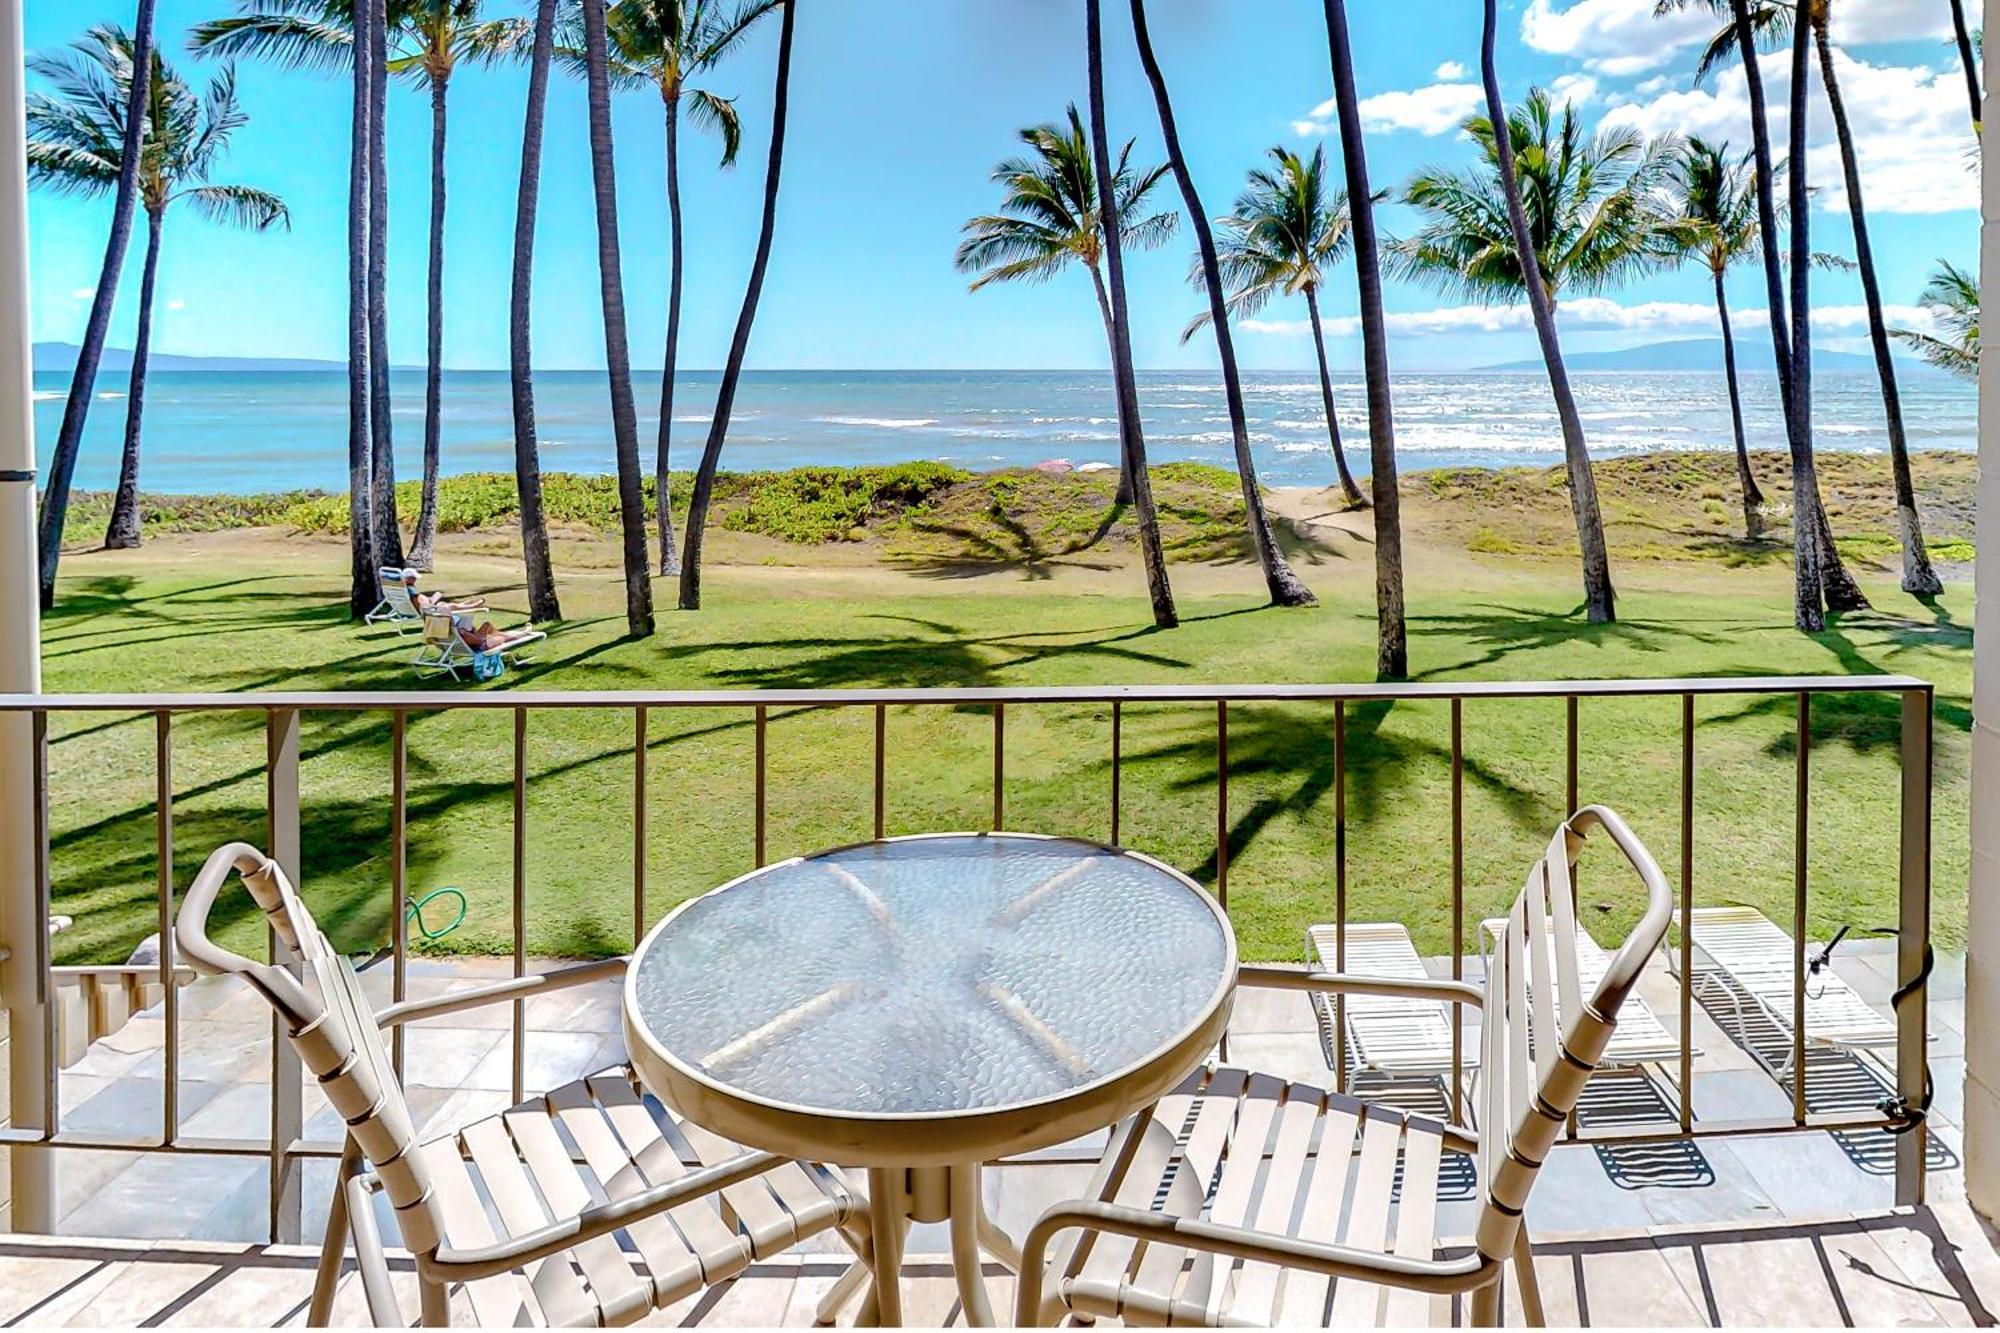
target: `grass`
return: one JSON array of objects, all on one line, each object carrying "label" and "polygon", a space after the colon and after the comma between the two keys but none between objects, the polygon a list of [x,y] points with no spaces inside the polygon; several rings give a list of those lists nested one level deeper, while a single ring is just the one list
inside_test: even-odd
[{"label": "grass", "polygon": [[[1367,680],[1373,677],[1372,558],[1347,528],[1286,531],[1321,607],[1287,612],[1262,606],[1254,565],[1177,562],[1183,627],[1156,633],[1128,561],[1058,558],[1077,509],[1051,504],[1029,534],[998,540],[977,572],[955,566],[975,543],[956,537],[925,558],[923,525],[977,509],[977,494],[957,483],[842,565],[810,553],[773,566],[782,542],[718,548],[702,613],[664,611],[654,639],[626,639],[616,572],[581,559],[561,572],[566,612],[537,664],[483,689],[744,688]],[[1935,930],[1943,943],[1963,939],[1971,660],[1969,584],[1925,608],[1896,593],[1888,565],[1861,571],[1880,608],[1810,637],[1790,629],[1784,561],[1637,563],[1613,548],[1622,591],[1617,625],[1582,624],[1570,562],[1463,550],[1454,483],[1417,479],[1410,531],[1411,670],[1425,681],[1904,671],[1938,683]],[[57,609],[43,623],[46,689],[72,691],[430,688],[444,701],[474,687],[416,684],[405,665],[414,641],[345,621],[340,543],[265,532],[160,539],[142,552],[70,556]],[[578,956],[625,949],[632,939],[633,718],[628,710],[537,712],[528,723],[528,949]],[[1237,706],[1230,709],[1229,907],[1248,958],[1296,958],[1303,929],[1335,906],[1333,706]],[[59,716],[50,732],[55,907],[78,922],[55,942],[61,961],[121,959],[154,926],[154,724],[149,717]],[[1404,920],[1426,953],[1449,947],[1450,716],[1447,704],[1355,705],[1346,714],[1347,895],[1352,920]],[[456,885],[471,901],[465,925],[429,949],[509,950],[512,717],[506,709],[408,715],[410,892]],[[1694,879],[1699,902],[1747,902],[1788,920],[1792,870],[1793,700],[1726,697],[1699,701]],[[1897,706],[1892,698],[1823,697],[1812,714],[1811,916],[1816,932],[1895,924]],[[647,916],[750,866],[753,726],[745,712],[653,710],[648,720]],[[378,947],[389,934],[389,717],[321,713],[303,724],[304,888],[343,948]],[[1467,918],[1505,904],[1563,803],[1563,704],[1557,701],[1473,701],[1464,707]],[[1213,707],[1136,705],[1125,710],[1122,838],[1212,884],[1216,869]],[[773,859],[868,835],[873,722],[868,710],[775,711],[769,722],[769,854]],[[1021,705],[1008,710],[1006,814],[1011,827],[1103,838],[1109,833],[1108,708]],[[173,735],[175,882],[183,886],[214,844],[263,837],[263,715],[249,712],[178,718]],[[1582,797],[1617,806],[1678,876],[1679,698],[1584,703],[1579,763]],[[891,709],[887,736],[890,833],[987,826],[991,723],[985,710]],[[506,624],[524,603],[505,541],[464,536],[440,555],[452,592],[487,592]],[[1593,928],[1614,935],[1636,906],[1623,878],[1591,869],[1582,882]],[[1485,513],[1493,550],[1532,550],[1531,523]],[[260,948],[263,931],[231,897],[225,937]],[[996,531],[1010,511],[996,492],[1042,482],[981,480]]]}]

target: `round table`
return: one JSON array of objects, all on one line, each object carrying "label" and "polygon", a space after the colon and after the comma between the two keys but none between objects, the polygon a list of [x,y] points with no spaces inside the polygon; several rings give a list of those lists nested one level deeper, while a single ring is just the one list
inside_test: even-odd
[{"label": "round table", "polygon": [[[1222,1035],[1233,1001],[1237,954],[1227,918],[1198,884],[1152,858],[1079,840],[1007,833],[922,835],[854,845],[766,866],[674,909],[641,942],[626,978],[624,1016],[630,1058],[644,1086],[686,1117],[736,1142],[787,1156],[869,1169],[875,1280],[867,1314],[900,1323],[899,1267],[908,1222],[949,1222],[954,1269],[969,1321],[991,1323],[979,1249],[1016,1268],[1019,1252],[982,1211],[979,1164],[1101,1130],[1160,1097],[1194,1070]],[[857,1267],[828,1298],[834,1308],[868,1273]]]}]

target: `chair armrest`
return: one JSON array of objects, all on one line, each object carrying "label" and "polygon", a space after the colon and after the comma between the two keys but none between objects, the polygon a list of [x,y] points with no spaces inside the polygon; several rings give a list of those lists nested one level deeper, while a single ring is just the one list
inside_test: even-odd
[{"label": "chair armrest", "polygon": [[470,1281],[515,1269],[638,1221],[757,1177],[792,1160],[769,1152],[751,1151],[631,1196],[588,1208],[574,1217],[563,1219],[496,1244],[469,1249],[441,1246],[434,1254],[417,1257],[420,1271],[439,1280]]},{"label": "chair armrest", "polygon": [[1352,1277],[1434,1294],[1465,1292],[1490,1280],[1498,1266],[1475,1252],[1447,1260],[1418,1259],[1346,1246],[1320,1243],[1109,1203],[1078,1200],[1055,1204],[1040,1216],[1023,1244],[1014,1323],[1034,1327],[1039,1319],[1049,1243],[1062,1231],[1082,1228],[1251,1261],[1258,1261],[1339,1277]]},{"label": "chair armrest", "polygon": [[629,966],[629,955],[560,968],[548,973],[532,974],[491,984],[395,1004],[377,1014],[375,1020],[379,1028],[386,1031],[407,1022],[443,1016],[504,1001],[508,1001],[622,975]]},{"label": "chair armrest", "polygon": [[371,1174],[351,1176],[335,1187],[346,1190],[348,1219],[358,1269],[371,1323],[377,1328],[406,1327],[406,1321],[395,1296],[371,1197],[380,1186],[379,1178]]},{"label": "chair armrest", "polygon": [[1426,980],[1369,976],[1361,974],[1321,972],[1269,965],[1245,964],[1238,968],[1238,985],[1243,986],[1342,994],[1375,994],[1483,1007],[1483,993],[1479,987],[1462,981]]}]

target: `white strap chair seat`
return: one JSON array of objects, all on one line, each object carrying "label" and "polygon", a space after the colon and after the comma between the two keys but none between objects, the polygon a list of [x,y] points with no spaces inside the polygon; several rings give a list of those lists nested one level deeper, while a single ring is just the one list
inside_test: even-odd
[{"label": "white strap chair seat", "polygon": [[[1454,1031],[1448,1007],[1442,1002],[1397,995],[1352,994],[1342,1003],[1349,1039],[1362,1068],[1398,1075],[1449,1074],[1453,1067]],[[1346,927],[1345,965],[1337,968],[1337,931],[1334,925],[1314,925],[1307,929],[1307,962],[1322,971],[1339,971],[1356,976],[1428,981],[1430,977],[1408,933],[1401,923],[1352,923]],[[1323,992],[1310,993],[1330,1068],[1338,1066],[1333,1001]],[[1469,1054],[1460,1062],[1464,1069],[1476,1066],[1476,1058]]]},{"label": "white strap chair seat", "polygon": [[[460,669],[470,669],[477,654],[459,632],[465,617],[460,613],[439,610],[422,613],[422,640],[412,663],[420,674],[444,673],[456,681]],[[520,660],[520,650],[547,637],[545,632],[527,628],[504,632],[499,642],[486,649]]]},{"label": "white strap chair seat", "polygon": [[[1644,998],[1636,995],[1629,998],[1618,1026],[1606,1048],[1602,1061],[1604,1065],[1637,1065],[1677,1059],[1681,1051],[1678,1037],[1670,1033]],[[1579,922],[1575,942],[1579,982],[1587,991],[1594,988],[1611,962],[1610,956]],[[1481,955],[1505,937],[1506,918],[1491,918],[1481,923]],[[1559,996],[1555,1011],[1558,1022],[1563,1018]]]},{"label": "white strap chair seat", "polygon": [[[1794,940],[1756,908],[1740,906],[1696,907],[1691,916],[1692,944],[1757,1004],[1766,1017],[1789,1037],[1794,1025]],[[1808,979],[1805,1000],[1805,1035],[1808,1042],[1839,1047],[1871,1047],[1892,1044],[1897,1038],[1894,1024],[1869,1005],[1829,966]],[[1805,951],[1811,955],[1819,947],[1808,940]]]}]

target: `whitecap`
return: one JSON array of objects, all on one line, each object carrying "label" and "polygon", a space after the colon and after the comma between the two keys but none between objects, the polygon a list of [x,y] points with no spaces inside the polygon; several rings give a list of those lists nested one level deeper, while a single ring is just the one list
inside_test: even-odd
[{"label": "whitecap", "polygon": [[824,424],[893,429],[921,428],[936,425],[937,418],[886,418],[834,415],[813,418],[817,422]]},{"label": "whitecap", "polygon": [[46,390],[35,390],[32,394],[32,400],[36,402],[51,401],[63,399],[67,396],[64,391]]},{"label": "whitecap", "polygon": [[121,391],[99,391],[95,396],[101,400],[107,400],[122,399],[127,396],[125,392]]}]

